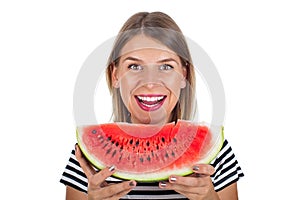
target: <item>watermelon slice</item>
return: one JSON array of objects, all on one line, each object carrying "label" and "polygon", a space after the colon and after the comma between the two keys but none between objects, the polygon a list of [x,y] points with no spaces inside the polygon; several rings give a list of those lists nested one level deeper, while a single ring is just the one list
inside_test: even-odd
[{"label": "watermelon slice", "polygon": [[169,123],[163,126],[123,123],[111,123],[94,125],[90,125],[77,127],[77,138],[79,146],[86,157],[96,168],[101,169],[108,166],[115,166],[116,171],[113,176],[127,180],[133,179],[137,181],[148,182],[163,180],[167,179],[171,174],[184,175],[192,174],[192,165],[199,163],[210,163],[221,149],[223,142],[223,127],[209,126],[206,124],[180,120],[176,123]]}]

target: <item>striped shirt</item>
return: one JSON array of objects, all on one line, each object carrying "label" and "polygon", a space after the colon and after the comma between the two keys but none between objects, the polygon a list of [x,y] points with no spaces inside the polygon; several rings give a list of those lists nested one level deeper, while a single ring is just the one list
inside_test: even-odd
[{"label": "striped shirt", "polygon": [[[225,140],[223,144],[222,148],[215,159],[210,163],[215,169],[215,173],[211,175],[211,179],[215,189],[215,191],[219,191],[233,183],[238,181],[244,175],[227,140]],[[158,187],[158,183],[138,183],[136,187],[126,195],[120,199],[178,199],[188,199],[180,194],[172,190],[165,190]],[[75,156],[75,150],[72,150],[71,156],[67,165],[62,175],[60,182],[66,185],[74,188],[83,192],[87,192],[88,180],[78,162]],[[106,181],[109,183],[115,183],[122,181],[113,177],[109,177]]]}]

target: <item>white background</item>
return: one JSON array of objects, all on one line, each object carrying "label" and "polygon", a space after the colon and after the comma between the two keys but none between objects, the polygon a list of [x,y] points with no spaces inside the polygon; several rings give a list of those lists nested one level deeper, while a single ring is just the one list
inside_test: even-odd
[{"label": "white background", "polygon": [[196,6],[195,1],[182,0],[164,1],[123,0],[119,1],[53,1],[0,1],[0,85],[1,163],[0,167],[1,195],[9,199],[64,199],[64,187],[59,180],[75,142],[75,126],[72,110],[74,84],[81,66],[89,54],[100,44],[116,34],[125,20],[134,13],[140,11],[164,11],[174,18],[185,34],[198,43],[209,55],[215,64],[222,78],[226,96],[226,110],[225,133],[241,165],[246,176],[239,181],[239,199],[297,199],[299,193],[295,181],[299,180],[299,165],[297,153],[299,142],[299,94],[300,40],[300,15],[298,2],[289,0],[281,1],[200,1]]}]

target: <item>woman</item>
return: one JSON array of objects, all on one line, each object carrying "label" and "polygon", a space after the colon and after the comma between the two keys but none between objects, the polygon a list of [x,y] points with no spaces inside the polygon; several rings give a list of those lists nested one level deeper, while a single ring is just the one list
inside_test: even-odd
[{"label": "woman", "polygon": [[[196,111],[195,91],[195,73],[188,47],[180,29],[174,21],[166,14],[159,12],[142,12],[134,15],[127,20],[120,31],[115,41],[114,47],[108,60],[108,66],[106,71],[107,79],[113,102],[113,116],[115,122],[125,122],[145,124],[163,124],[181,119],[192,120]],[[114,167],[106,168],[98,172],[86,161],[77,145],[75,147],[75,157],[74,150],[61,180],[67,187],[66,194],[68,199],[171,199],[237,199],[237,181],[243,174],[226,139],[223,146],[216,159],[210,165],[200,164],[192,166],[194,174],[188,177],[172,176],[165,182],[147,184],[137,183],[133,180],[129,181],[122,181],[110,177],[114,172]]]}]

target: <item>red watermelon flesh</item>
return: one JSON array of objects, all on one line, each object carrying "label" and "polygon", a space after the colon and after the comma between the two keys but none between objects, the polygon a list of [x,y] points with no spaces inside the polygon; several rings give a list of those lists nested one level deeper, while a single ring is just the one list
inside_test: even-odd
[{"label": "red watermelon flesh", "polygon": [[115,176],[124,179],[134,179],[138,181],[155,181],[165,179],[172,174],[185,175],[192,173],[191,167],[197,163],[209,163],[216,155],[222,146],[223,140],[222,127],[214,127],[188,121],[180,120],[176,123],[169,123],[163,126],[122,123],[112,123],[83,126],[77,128],[77,135],[78,143],[82,151],[91,163],[96,167],[100,169],[105,167],[114,165],[116,169]]}]

